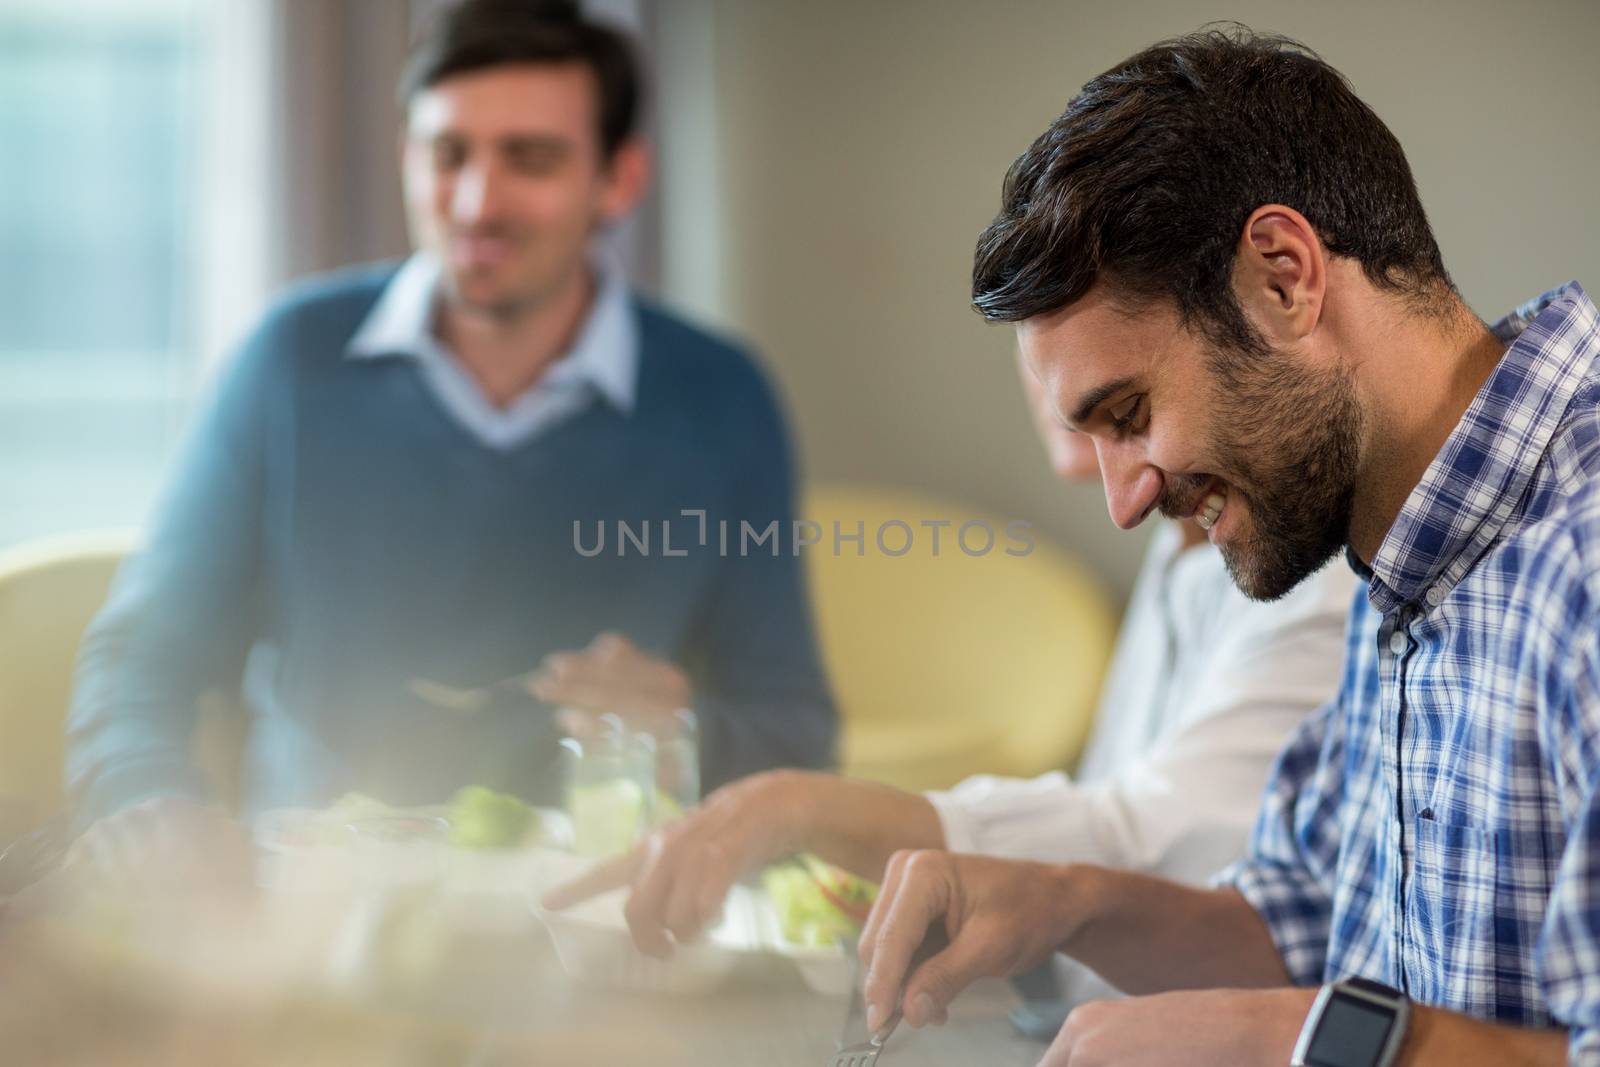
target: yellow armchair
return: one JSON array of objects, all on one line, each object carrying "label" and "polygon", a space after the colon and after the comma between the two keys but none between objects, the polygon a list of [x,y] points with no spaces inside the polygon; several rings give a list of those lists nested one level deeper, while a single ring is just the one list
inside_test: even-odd
[{"label": "yellow armchair", "polygon": [[73,667],[81,635],[100,607],[118,565],[136,541],[132,532],[118,531],[46,538],[0,552],[0,669],[0,840],[56,814],[63,805],[64,722],[71,692]]},{"label": "yellow armchair", "polygon": [[[1085,568],[1031,529],[1008,536],[1007,521],[905,490],[823,485],[812,489],[802,514],[821,527],[821,542],[805,549],[822,650],[840,707],[842,726],[841,770],[911,789],[943,788],[973,773],[1029,776],[1072,765],[1086,739],[1117,628],[1110,600]],[[865,533],[860,552],[854,540],[835,545],[835,520],[846,536]],[[982,523],[969,529],[964,552],[959,537],[964,522]],[[940,522],[938,552],[935,556],[930,523]],[[986,529],[994,535],[985,553]]]}]

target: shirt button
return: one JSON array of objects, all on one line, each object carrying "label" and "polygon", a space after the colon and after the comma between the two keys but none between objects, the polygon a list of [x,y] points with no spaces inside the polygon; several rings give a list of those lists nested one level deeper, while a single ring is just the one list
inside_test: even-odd
[{"label": "shirt button", "polygon": [[1389,642],[1389,646],[1392,653],[1396,655],[1403,655],[1406,651],[1408,647],[1408,638],[1404,631],[1398,630],[1392,634]]},{"label": "shirt button", "polygon": [[1441,587],[1436,585],[1436,586],[1428,588],[1425,594],[1425,599],[1430,606],[1436,606],[1441,602],[1444,597],[1444,593]]}]

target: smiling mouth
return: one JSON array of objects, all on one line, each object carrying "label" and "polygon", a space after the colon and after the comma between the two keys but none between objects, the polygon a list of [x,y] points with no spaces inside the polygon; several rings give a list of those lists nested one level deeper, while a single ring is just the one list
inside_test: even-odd
[{"label": "smiling mouth", "polygon": [[1190,517],[1204,530],[1209,532],[1216,524],[1227,502],[1227,486],[1219,481],[1214,481],[1200,500]]}]

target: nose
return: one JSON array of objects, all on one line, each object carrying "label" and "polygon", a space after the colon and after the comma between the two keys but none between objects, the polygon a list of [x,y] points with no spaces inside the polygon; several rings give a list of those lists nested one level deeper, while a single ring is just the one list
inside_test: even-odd
[{"label": "nose", "polygon": [[451,213],[456,222],[472,224],[494,217],[503,182],[492,162],[474,161],[462,168],[455,180],[451,198]]},{"label": "nose", "polygon": [[1095,445],[1105,489],[1109,514],[1120,529],[1131,529],[1139,525],[1160,499],[1164,481],[1160,469],[1151,464],[1142,454],[1125,445],[1101,441],[1097,437]]}]

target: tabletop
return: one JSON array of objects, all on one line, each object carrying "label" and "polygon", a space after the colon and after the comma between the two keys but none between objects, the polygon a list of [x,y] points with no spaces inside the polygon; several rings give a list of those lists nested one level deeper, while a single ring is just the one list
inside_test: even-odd
[{"label": "tabletop", "polygon": [[[592,988],[574,982],[562,972],[544,935],[532,931],[514,948],[503,940],[489,948],[467,948],[455,954],[427,1009],[437,1017],[452,1017],[482,1029],[487,1063],[495,1048],[548,1047],[605,1055],[610,1063],[648,1063],[657,1067],[723,1064],[760,1064],[764,1067],[827,1067],[836,1048],[847,1007],[846,999],[814,994],[782,960],[754,957],[713,992],[694,994],[647,994]],[[1016,999],[1005,982],[980,982],[957,999],[946,1025],[918,1030],[902,1025],[889,1041],[879,1062],[887,1067],[897,1064],[1030,1067],[1042,1056],[1045,1046],[1019,1035],[1006,1016]]]},{"label": "tabletop", "polygon": [[[514,1065],[648,1064],[652,1067],[758,1064],[762,1067],[828,1067],[848,1008],[845,998],[813,993],[786,960],[752,953],[716,989],[698,993],[642,993],[582,984],[566,974],[542,925],[505,908],[492,923],[431,929],[428,938],[390,922],[395,911],[329,895],[240,904],[189,893],[140,898],[136,906],[99,886],[87,905],[76,887],[44,885],[0,919],[0,1061],[43,1066],[82,1064],[97,1067],[289,1067],[510,1067]],[[1003,982],[985,982],[958,997],[945,1026],[897,1030],[878,1061],[886,1067],[903,1064],[1021,1067],[1037,1063],[1045,1047],[1015,1032],[1006,1015],[1017,999]],[[413,914],[442,915],[426,903]]]}]

